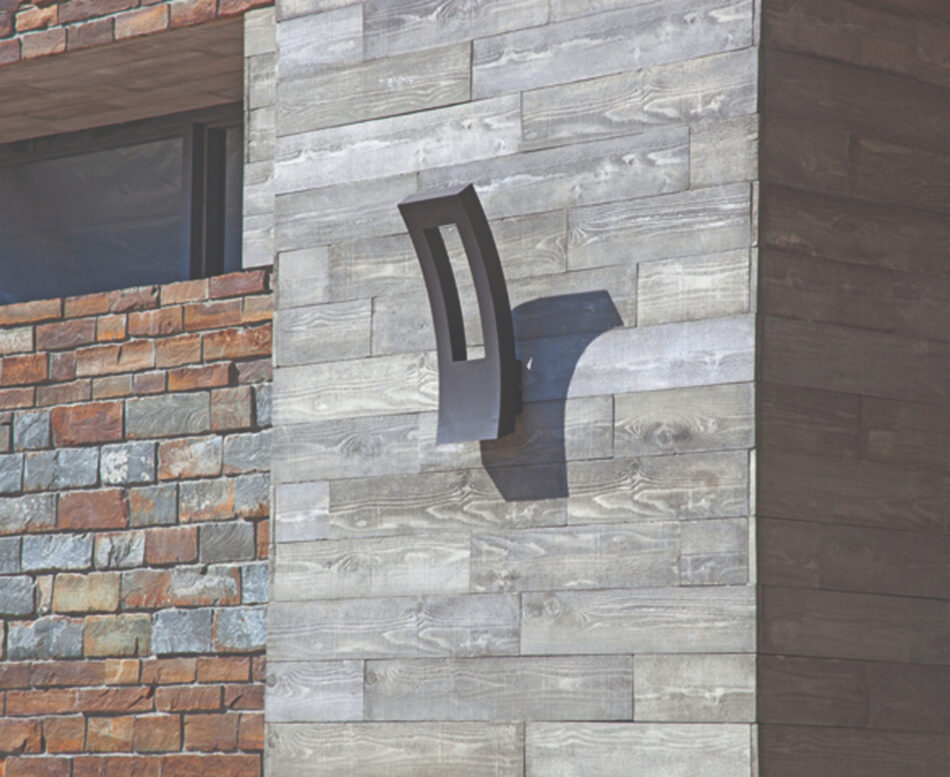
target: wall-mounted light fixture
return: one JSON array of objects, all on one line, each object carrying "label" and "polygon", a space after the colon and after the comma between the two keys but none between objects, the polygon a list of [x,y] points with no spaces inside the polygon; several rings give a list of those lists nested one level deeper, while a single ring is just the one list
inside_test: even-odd
[{"label": "wall-mounted light fixture", "polygon": [[[512,432],[521,404],[520,363],[516,360],[513,327],[509,299],[497,250],[489,224],[473,186],[469,184],[459,188],[412,195],[398,204],[421,266],[428,294],[435,330],[440,378],[437,443],[495,439]],[[456,225],[472,274],[482,326],[485,354],[482,359],[468,359],[462,311],[455,278],[440,226]]]}]

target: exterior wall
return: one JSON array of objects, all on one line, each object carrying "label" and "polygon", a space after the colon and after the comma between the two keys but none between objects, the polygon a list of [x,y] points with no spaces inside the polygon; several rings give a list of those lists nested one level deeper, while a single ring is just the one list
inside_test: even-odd
[{"label": "exterior wall", "polygon": [[[278,301],[275,355],[275,566],[268,626],[267,766],[272,775],[580,775],[750,775],[754,769],[755,564],[749,552],[754,360],[753,287],[758,72],[752,0],[439,2],[435,0],[306,3],[278,2],[275,171]],[[474,181],[494,229],[513,300],[526,403],[516,434],[497,443],[434,446],[437,378],[427,302],[419,270],[395,206],[407,193]]]},{"label": "exterior wall", "polygon": [[758,514],[760,605],[758,704],[762,774],[770,777],[945,774],[950,758],[950,529],[947,519],[950,479],[950,265],[947,261],[950,227],[950,6],[939,0],[877,0],[863,3],[816,0],[766,0],[764,23],[765,52],[760,289],[761,338],[760,433]]},{"label": "exterior wall", "polygon": [[268,579],[270,351],[271,295],[265,270],[167,285],[0,307],[0,660],[0,773],[5,777],[110,777],[114,775],[259,775],[261,770],[265,621]]}]

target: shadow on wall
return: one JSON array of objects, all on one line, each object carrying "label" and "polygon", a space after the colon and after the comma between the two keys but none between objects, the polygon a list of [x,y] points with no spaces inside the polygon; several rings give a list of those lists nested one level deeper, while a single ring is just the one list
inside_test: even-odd
[{"label": "shadow on wall", "polygon": [[565,412],[568,389],[578,361],[588,345],[604,332],[624,324],[608,292],[601,290],[589,292],[541,298],[519,305],[512,311],[518,355],[522,365],[524,384],[537,387],[532,393],[543,401],[527,402],[517,420],[515,431],[501,439],[481,442],[481,460],[496,487],[506,501],[539,500],[566,497],[568,493],[565,441]]}]

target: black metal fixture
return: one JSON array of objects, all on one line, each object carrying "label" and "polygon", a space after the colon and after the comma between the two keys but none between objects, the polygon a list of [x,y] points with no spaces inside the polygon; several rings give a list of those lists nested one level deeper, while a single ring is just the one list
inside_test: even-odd
[{"label": "black metal fixture", "polygon": [[[470,184],[456,189],[418,193],[403,200],[398,206],[407,227],[423,272],[435,328],[440,380],[437,443],[496,439],[511,432],[521,408],[520,364],[516,359],[513,327],[508,293],[492,232],[474,187]],[[485,353],[482,359],[467,359],[465,332],[457,285],[440,227],[452,224],[456,226],[472,273],[482,325]]]}]

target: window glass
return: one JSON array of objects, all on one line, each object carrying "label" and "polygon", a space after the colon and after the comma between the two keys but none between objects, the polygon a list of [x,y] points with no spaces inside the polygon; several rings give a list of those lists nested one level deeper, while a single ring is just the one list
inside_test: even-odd
[{"label": "window glass", "polygon": [[189,268],[182,223],[184,207],[182,138],[178,137],[134,145],[0,167],[0,304],[172,281],[188,278]]}]

